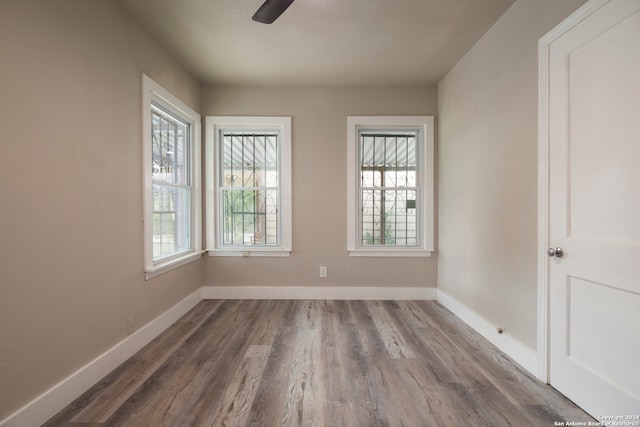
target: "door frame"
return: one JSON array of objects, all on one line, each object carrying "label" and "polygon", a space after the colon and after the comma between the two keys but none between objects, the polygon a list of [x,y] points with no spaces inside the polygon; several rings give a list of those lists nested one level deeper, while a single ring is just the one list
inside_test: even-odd
[{"label": "door frame", "polygon": [[582,6],[540,39],[538,43],[538,233],[537,308],[537,347],[538,369],[537,378],[549,384],[549,367],[550,363],[549,342],[550,337],[549,300],[549,258],[546,252],[550,246],[549,237],[549,196],[550,192],[549,169],[550,137],[549,133],[550,69],[549,57],[551,44],[582,21],[612,0],[589,0]]}]

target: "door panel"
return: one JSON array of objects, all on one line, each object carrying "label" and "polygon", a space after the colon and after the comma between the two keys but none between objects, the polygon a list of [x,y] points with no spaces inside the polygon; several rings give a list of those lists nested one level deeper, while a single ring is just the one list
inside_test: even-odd
[{"label": "door panel", "polygon": [[640,72],[640,63],[637,59],[640,48],[640,13],[636,13],[568,54],[568,102],[570,110],[569,121],[569,178],[568,187],[570,194],[569,236],[610,241],[628,241],[636,246],[640,243],[640,206],[637,202],[639,193],[636,170],[640,162],[640,144],[635,136],[640,135],[640,122],[638,116],[640,109],[640,95],[634,91]]},{"label": "door panel", "polygon": [[565,256],[549,258],[550,331],[550,383],[594,416],[605,415],[640,414],[640,237],[640,77],[640,0],[611,0],[551,44],[549,60],[549,183],[549,246],[563,248]]},{"label": "door panel", "polygon": [[[640,374],[637,357],[619,358],[616,349],[622,349],[632,355],[640,355],[640,339],[611,332],[618,329],[621,324],[631,323],[640,325],[640,295],[620,290],[603,284],[569,276],[568,281],[569,304],[568,311],[568,323],[569,335],[567,355],[577,366],[613,384],[631,394],[640,382]],[[605,315],[594,315],[593,308]]]}]

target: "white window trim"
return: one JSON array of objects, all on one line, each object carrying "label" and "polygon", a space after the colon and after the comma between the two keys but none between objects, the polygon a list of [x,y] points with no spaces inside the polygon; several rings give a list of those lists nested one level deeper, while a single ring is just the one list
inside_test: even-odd
[{"label": "white window trim", "polygon": [[[201,236],[202,232],[201,205],[201,136],[201,116],[149,77],[143,73],[142,78],[143,99],[142,108],[143,167],[143,183],[144,187],[143,204],[145,276],[147,280],[201,258],[202,250]],[[151,131],[151,118],[150,109],[152,101],[161,105],[190,124],[191,133],[190,138],[190,162],[192,190],[191,195],[191,221],[190,226],[192,247],[190,251],[158,262],[153,262],[153,223],[151,219],[153,215],[153,193],[152,172],[150,166],[152,162]]]},{"label": "white window trim", "polygon": [[[347,194],[348,218],[347,222],[348,230],[347,248],[350,256],[359,257],[430,257],[434,249],[434,116],[350,116],[347,118],[348,146],[347,159],[348,165]],[[359,170],[357,165],[359,141],[358,134],[360,129],[397,129],[404,128],[420,128],[424,136],[424,146],[420,153],[423,163],[418,176],[421,184],[422,214],[419,219],[421,233],[419,247],[378,247],[362,246],[358,244],[358,198],[357,194]]]},{"label": "white window trim", "polygon": [[[209,256],[277,257],[285,257],[290,256],[292,249],[292,207],[291,198],[292,194],[291,155],[291,117],[258,117],[236,116],[206,116],[205,121],[206,135],[205,140],[206,174],[205,179],[206,197],[205,195],[207,230],[206,234],[207,250]],[[218,240],[218,213],[216,207],[218,196],[217,170],[219,154],[217,148],[220,131],[230,129],[247,129],[276,130],[280,132],[281,148],[280,193],[280,244],[271,246],[249,246],[234,248],[222,248]]]}]

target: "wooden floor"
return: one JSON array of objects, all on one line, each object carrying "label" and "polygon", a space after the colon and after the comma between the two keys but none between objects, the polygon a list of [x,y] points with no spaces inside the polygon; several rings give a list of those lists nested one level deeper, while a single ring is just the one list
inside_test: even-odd
[{"label": "wooden floor", "polygon": [[48,422],[46,426],[294,426],[553,426],[555,421],[595,421],[552,388],[537,381],[448,311],[434,301],[268,301],[208,300],[202,302],[169,329]]}]

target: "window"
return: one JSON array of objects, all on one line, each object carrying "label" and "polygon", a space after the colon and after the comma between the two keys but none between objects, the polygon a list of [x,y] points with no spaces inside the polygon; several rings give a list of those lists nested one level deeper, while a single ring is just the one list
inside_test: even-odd
[{"label": "window", "polygon": [[367,116],[348,118],[348,247],[351,256],[430,256],[433,249],[433,117],[424,116],[400,117],[384,117]]},{"label": "window", "polygon": [[212,221],[207,234],[207,244],[210,255],[235,256],[289,256],[291,248],[291,117],[207,117],[207,220]]},{"label": "window", "polygon": [[143,74],[143,142],[144,172],[145,270],[147,279],[199,258],[201,254],[200,235],[200,179],[199,175],[200,153],[200,116],[168,92],[147,76]]}]

